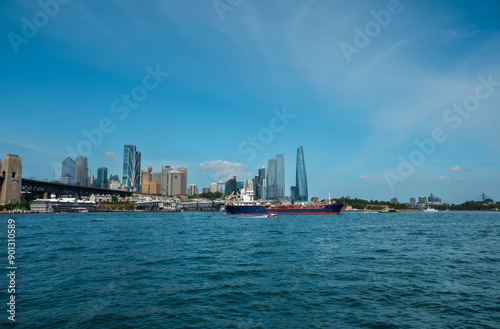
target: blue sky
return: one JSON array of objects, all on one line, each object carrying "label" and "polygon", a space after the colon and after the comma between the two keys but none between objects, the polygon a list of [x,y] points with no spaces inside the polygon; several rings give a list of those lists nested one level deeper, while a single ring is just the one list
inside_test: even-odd
[{"label": "blue sky", "polygon": [[[322,1],[231,1],[148,1],[72,1],[65,4],[46,0],[49,16],[38,2],[4,1],[0,4],[1,36],[0,89],[0,157],[10,152],[22,156],[24,177],[52,178],[54,162],[60,163],[71,148],[85,150],[94,174],[101,165],[120,175],[124,144],[135,144],[142,153],[143,168],[152,163],[154,171],[167,164],[188,166],[190,183],[207,186],[210,182],[232,174],[249,179],[273,154],[286,154],[286,190],[294,184],[296,148],[303,145],[308,175],[310,196],[350,196],[369,199],[409,198],[434,193],[449,202],[462,202],[484,193],[500,201],[500,119],[500,26],[498,1]],[[138,101],[126,105],[121,96],[133,93]],[[288,119],[281,120],[279,114],[287,113]],[[151,70],[160,73],[150,79]],[[251,147],[252,138],[260,144]],[[458,113],[453,106],[463,107]]]}]

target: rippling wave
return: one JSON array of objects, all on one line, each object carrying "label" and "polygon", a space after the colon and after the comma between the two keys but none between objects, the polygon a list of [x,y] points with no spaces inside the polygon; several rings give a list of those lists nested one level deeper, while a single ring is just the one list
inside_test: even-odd
[{"label": "rippling wave", "polygon": [[[497,213],[477,212],[447,212],[438,214],[412,213],[378,214],[346,213],[339,215],[281,215],[275,218],[232,216],[215,213],[111,213],[10,215],[16,219],[18,270],[16,295],[18,328],[290,328],[481,328],[500,328],[500,218]],[[8,217],[0,214],[0,219],[5,224]],[[6,291],[2,291],[2,300],[7,301]],[[6,236],[1,236],[2,243],[6,245]]]}]

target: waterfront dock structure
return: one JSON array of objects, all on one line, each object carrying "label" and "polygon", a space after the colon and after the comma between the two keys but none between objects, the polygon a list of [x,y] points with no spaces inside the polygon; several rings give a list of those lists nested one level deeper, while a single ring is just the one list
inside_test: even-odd
[{"label": "waterfront dock structure", "polygon": [[61,198],[57,199],[53,198],[54,199],[38,199],[31,202],[30,207],[32,213],[39,213],[62,212],[83,212],[96,211],[98,206],[96,202],[92,201],[83,200],[79,200],[74,198]]},{"label": "waterfront dock structure", "polygon": [[134,210],[139,211],[148,211],[171,212],[194,211],[216,212],[220,212],[225,210],[225,200],[216,200],[212,201],[208,200],[183,202],[172,199],[167,200],[159,199],[154,200],[143,200],[135,202],[134,206]]}]

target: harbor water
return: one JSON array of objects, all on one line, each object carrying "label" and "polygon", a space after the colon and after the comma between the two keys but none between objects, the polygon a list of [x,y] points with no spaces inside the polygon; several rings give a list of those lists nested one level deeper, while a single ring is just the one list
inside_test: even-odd
[{"label": "harbor water", "polygon": [[[358,328],[500,328],[500,212],[376,213],[349,212],[338,215],[280,215],[275,218],[229,215],[218,213],[185,212],[178,213],[0,214],[4,233],[0,237],[4,256],[2,262],[7,266],[7,220],[13,218],[16,226],[16,328]],[[4,274],[1,294],[2,323],[7,324],[8,277]]]}]

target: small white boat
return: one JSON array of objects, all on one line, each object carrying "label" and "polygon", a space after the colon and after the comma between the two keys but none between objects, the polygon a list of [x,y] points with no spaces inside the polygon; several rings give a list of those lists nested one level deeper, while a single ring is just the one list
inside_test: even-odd
[{"label": "small white boat", "polygon": [[269,214],[265,214],[264,217],[271,218],[278,216],[274,213],[267,213]]},{"label": "small white boat", "polygon": [[422,210],[425,212],[438,212],[438,210],[431,208],[427,208]]}]

